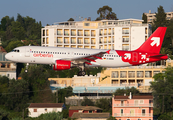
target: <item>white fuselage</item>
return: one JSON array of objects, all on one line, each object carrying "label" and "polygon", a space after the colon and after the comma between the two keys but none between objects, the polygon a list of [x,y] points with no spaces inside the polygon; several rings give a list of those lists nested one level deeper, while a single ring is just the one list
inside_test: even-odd
[{"label": "white fuselage", "polygon": [[[18,47],[13,50],[13,51],[6,54],[6,59],[16,62],[21,63],[26,63],[45,64],[55,64],[55,61],[58,60],[69,60],[73,62],[75,62],[75,58],[76,59],[83,57],[101,52],[104,52],[108,50],[89,49],[70,48],[64,48],[50,47],[32,46],[21,46],[23,47]],[[98,59],[94,60],[97,62],[91,62],[92,65],[88,65],[91,66],[96,66],[109,67],[113,67],[130,66],[130,64],[122,61],[120,56],[119,56],[115,50],[112,50],[108,55],[107,53],[103,55],[102,59]]]}]

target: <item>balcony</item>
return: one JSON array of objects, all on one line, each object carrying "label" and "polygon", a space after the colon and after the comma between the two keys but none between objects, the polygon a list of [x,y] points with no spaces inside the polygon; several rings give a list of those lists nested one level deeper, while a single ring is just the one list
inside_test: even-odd
[{"label": "balcony", "polygon": [[80,41],[78,41],[78,44],[84,44]]},{"label": "balcony", "polygon": [[114,104],[114,107],[153,107],[153,103],[149,103],[151,104]]},{"label": "balcony", "polygon": [[122,34],[129,34],[129,32],[127,31],[123,31]]},{"label": "balcony", "polygon": [[114,117],[135,117],[133,116],[138,117],[153,117],[153,114],[149,113],[114,113]]},{"label": "balcony", "polygon": [[61,33],[57,33],[57,35],[63,35]]},{"label": "balcony", "polygon": [[71,36],[76,36],[76,34],[72,33]]}]

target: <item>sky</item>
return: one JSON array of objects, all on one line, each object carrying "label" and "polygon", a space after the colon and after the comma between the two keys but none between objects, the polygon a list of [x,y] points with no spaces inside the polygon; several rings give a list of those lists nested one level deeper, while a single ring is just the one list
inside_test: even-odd
[{"label": "sky", "polygon": [[46,24],[53,24],[56,22],[62,22],[66,21],[70,18],[76,19],[74,20],[77,21],[81,20],[81,17],[86,18],[91,17],[91,20],[95,20],[95,19],[100,16],[97,14],[97,10],[101,7],[107,5],[112,8],[113,12],[116,13],[118,19],[127,19],[131,18],[138,19],[142,19],[142,14],[145,13],[143,12],[148,13],[150,9],[152,13],[153,13],[157,12],[157,8],[161,5],[164,9],[166,13],[167,12],[173,11],[173,0],[1,0],[0,5],[0,19],[1,19],[6,16],[13,17],[16,19],[18,13],[24,17],[28,16],[34,18],[37,22],[41,21],[42,22],[42,26],[46,26]]}]

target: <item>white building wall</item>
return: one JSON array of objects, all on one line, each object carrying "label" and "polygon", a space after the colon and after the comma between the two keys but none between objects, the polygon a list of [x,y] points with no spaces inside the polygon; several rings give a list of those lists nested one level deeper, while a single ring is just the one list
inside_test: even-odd
[{"label": "white building wall", "polygon": [[136,26],[138,27],[133,26],[132,28],[131,26],[131,50],[134,50],[141,46],[145,41],[145,36],[147,36],[147,34],[145,34],[145,30],[146,26],[138,26],[140,27]]},{"label": "white building wall", "polygon": [[7,72],[6,75],[9,79],[15,79],[16,81],[16,72]]},{"label": "white building wall", "polygon": [[[65,45],[69,45],[69,47],[74,46],[77,48],[78,46],[82,46],[83,49],[85,46],[89,46],[90,50],[93,45],[92,43],[91,45],[91,38],[95,38],[96,42],[95,43],[95,49],[110,49],[110,48],[107,48],[111,45],[111,50],[112,49],[118,50],[122,50],[123,43],[123,36],[126,34],[122,34],[123,28],[129,28],[130,33],[125,35],[129,35],[129,42],[125,44],[129,44],[129,50],[134,50],[140,46],[145,40],[145,36],[149,36],[147,34],[145,35],[145,28],[149,26],[148,25],[138,24],[129,24],[115,25],[109,26],[105,25],[98,26],[98,28],[97,29],[87,28],[83,28],[83,23],[81,22],[76,22],[75,25],[57,25],[47,26],[44,28],[42,28],[42,33],[44,29],[45,31],[45,36],[41,36],[43,41],[43,37],[45,37],[45,41],[47,37],[49,38],[49,42],[48,46],[53,46],[62,45],[62,47],[65,47]],[[104,30],[107,29],[107,34],[109,28],[113,29],[114,27],[114,35],[113,35],[111,35],[111,39],[113,39],[113,36],[114,36],[114,48],[113,47],[113,43],[104,43],[104,38],[106,38],[110,37],[110,35],[104,35]],[[76,36],[72,36],[70,32],[72,28],[76,30]],[[84,36],[84,30],[89,30],[90,32],[90,36]],[[76,44],[71,44],[70,40],[71,40],[72,37],[74,37],[76,38]],[[84,38],[89,38],[90,42],[90,44],[84,44]],[[62,35],[60,36],[57,35],[57,29],[62,29]],[[82,30],[83,32],[83,36],[78,36],[77,33],[78,30]],[[83,38],[83,44],[79,44],[77,43],[78,39],[79,38]],[[69,35],[67,36],[64,35],[64,30],[67,29],[69,30]],[[69,43],[67,44],[64,43],[64,38],[67,37],[69,38]],[[61,37],[62,39],[62,43],[57,43],[57,37]],[[96,36],[91,36],[91,30],[95,30],[96,34]],[[101,45],[99,38],[103,37],[103,42]],[[49,36],[47,36],[46,37],[46,32],[47,28],[49,31]],[[100,29],[103,29],[103,34],[101,37],[100,34]],[[103,46],[107,46],[106,48]],[[47,46],[47,44],[44,45]],[[102,46],[102,48],[99,47]],[[41,42],[42,44],[42,40]],[[42,45],[43,47],[43,44]]]},{"label": "white building wall", "polygon": [[[29,108],[29,117],[37,117],[41,115],[42,114],[43,114],[55,111],[56,112],[62,112],[62,108],[33,108]],[[37,109],[37,112],[34,112],[34,109]],[[47,109],[47,111],[45,110]]]},{"label": "white building wall", "polygon": [[10,79],[13,79],[13,77],[16,81],[16,72],[11,72],[3,71],[5,72],[1,71],[0,74],[0,76],[6,76]]},{"label": "white building wall", "polygon": [[114,30],[114,35],[115,33],[114,37],[114,41],[115,45],[114,43],[114,49],[117,50],[122,50],[122,27],[115,27]]},{"label": "white building wall", "polygon": [[49,37],[48,35],[49,39],[49,46],[55,46],[54,42],[56,37],[53,37],[57,34],[54,35],[54,28],[50,28],[52,29],[49,29]]}]

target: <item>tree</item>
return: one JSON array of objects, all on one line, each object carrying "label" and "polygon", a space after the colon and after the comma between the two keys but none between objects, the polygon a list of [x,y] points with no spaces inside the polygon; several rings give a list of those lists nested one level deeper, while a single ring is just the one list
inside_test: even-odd
[{"label": "tree", "polygon": [[29,89],[30,91],[34,91],[35,92],[30,92],[29,97],[31,102],[36,102],[34,103],[38,102],[45,103],[51,102],[49,103],[53,102],[54,98],[53,100],[53,95],[51,91],[50,86],[48,79],[49,75],[50,75],[48,71],[45,69],[44,69],[43,65],[30,65],[26,73],[25,70],[26,69],[22,69],[20,76],[21,76],[23,81],[26,81],[29,85]]},{"label": "tree", "polygon": [[131,91],[132,95],[138,95],[139,94],[139,90],[138,90],[134,87],[129,88],[129,87],[124,88],[126,89],[120,89],[120,88],[116,90],[113,94],[116,95],[122,95],[127,94],[125,95],[129,96]]},{"label": "tree", "polygon": [[166,18],[166,14],[163,8],[163,6],[159,6],[156,14],[156,18],[153,20],[152,31],[155,31],[158,27],[163,26],[161,27],[166,26],[167,21]]},{"label": "tree", "polygon": [[95,105],[103,110],[103,112],[110,112],[108,113],[112,114],[112,98],[108,99],[104,98],[100,98],[102,99],[97,100]]},{"label": "tree", "polygon": [[5,104],[9,110],[20,111],[27,107],[28,107],[27,103],[29,100],[29,87],[27,82],[22,80],[20,81],[11,80],[10,83],[8,90],[8,94],[6,94],[8,95],[4,94],[3,98],[6,99]]},{"label": "tree", "polygon": [[165,39],[163,43],[163,47],[167,47],[168,48],[173,52],[173,33],[172,35],[173,27],[173,19],[172,19],[168,21],[167,27],[167,31],[165,37]]},{"label": "tree", "polygon": [[63,118],[63,117],[62,113],[58,112],[59,113],[55,112],[51,112],[43,114],[42,114],[38,117],[33,120],[62,120]]},{"label": "tree", "polygon": [[[160,51],[160,54],[167,54],[169,58],[172,58],[172,51],[170,49],[163,47],[162,47]],[[160,62],[162,63],[160,64],[165,66],[165,60],[162,60],[158,62]]]},{"label": "tree", "polygon": [[71,18],[67,21],[75,21],[73,20],[75,19]]},{"label": "tree", "polygon": [[143,13],[142,18],[143,21],[144,19],[143,23],[147,23],[147,17],[145,13]]},{"label": "tree", "polygon": [[73,95],[73,88],[69,86],[69,87],[64,88],[57,91],[58,93],[58,102],[61,103],[65,103],[65,97],[68,97]]},{"label": "tree", "polygon": [[107,120],[118,120],[114,117],[110,116]]},{"label": "tree", "polygon": [[13,42],[12,40],[5,49],[8,53],[9,52],[13,50],[13,49],[17,47],[25,45],[20,41],[18,39],[16,42],[15,38]]},{"label": "tree", "polygon": [[84,99],[81,104],[83,106],[94,106],[94,102],[93,101],[89,99],[85,96]]},{"label": "tree", "polygon": [[15,38],[19,40],[25,39],[25,33],[24,29],[21,24],[21,23],[17,21],[15,23],[13,20],[12,25],[12,30],[14,37]]},{"label": "tree", "polygon": [[170,113],[170,116],[172,116],[173,106],[173,101],[172,103],[173,95],[173,67],[170,67],[166,68],[166,69],[165,73],[160,73],[153,76],[154,80],[155,81],[151,82],[151,86],[150,87],[152,91],[152,93],[154,97],[155,108],[159,109],[160,113]]},{"label": "tree", "polygon": [[115,20],[117,19],[116,15],[113,11],[112,13],[112,8],[108,6],[104,6],[102,7],[97,10],[97,14],[100,14],[100,18],[102,19]]}]

